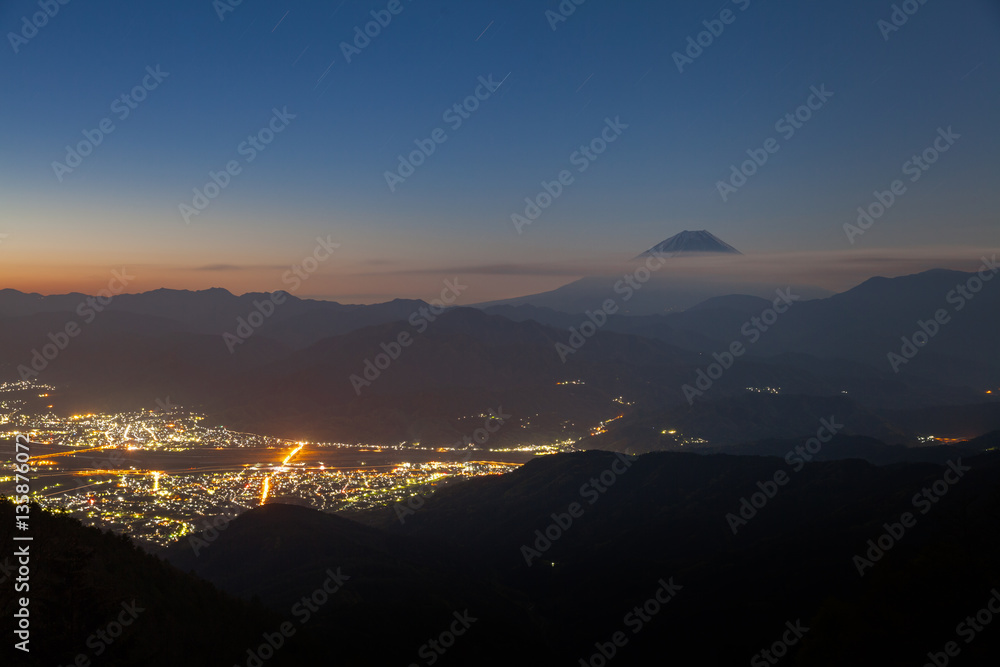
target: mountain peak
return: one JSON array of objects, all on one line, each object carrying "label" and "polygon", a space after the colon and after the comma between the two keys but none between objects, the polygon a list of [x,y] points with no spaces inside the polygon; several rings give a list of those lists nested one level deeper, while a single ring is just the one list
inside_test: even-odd
[{"label": "mountain peak", "polygon": [[684,253],[719,253],[738,254],[742,253],[706,230],[691,231],[685,230],[654,246],[639,256],[639,257],[669,253],[673,254]]}]

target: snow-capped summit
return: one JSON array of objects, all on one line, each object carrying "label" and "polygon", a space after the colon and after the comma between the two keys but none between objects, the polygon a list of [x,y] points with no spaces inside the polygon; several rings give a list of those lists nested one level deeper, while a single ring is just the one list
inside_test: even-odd
[{"label": "snow-capped summit", "polygon": [[718,253],[743,254],[736,249],[706,230],[692,231],[685,230],[665,240],[643,253],[639,257],[669,253],[673,254],[684,253]]}]

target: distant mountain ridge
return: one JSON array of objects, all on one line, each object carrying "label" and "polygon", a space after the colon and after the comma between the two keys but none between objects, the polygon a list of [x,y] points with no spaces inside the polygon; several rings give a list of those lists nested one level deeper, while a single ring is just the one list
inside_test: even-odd
[{"label": "distant mountain ridge", "polygon": [[[196,291],[161,288],[150,292],[117,294],[101,313],[123,313],[172,320],[172,327],[192,333],[220,333],[235,330],[239,318],[246,318],[258,309],[256,304],[270,299],[271,293],[254,292],[236,295],[223,288],[212,288]],[[364,327],[405,319],[427,303],[421,300],[397,299],[379,304],[363,305],[299,298],[286,292],[283,301],[258,330],[295,348],[305,347],[330,335],[345,333]],[[88,295],[77,293],[44,296],[36,293],[23,293],[16,290],[0,290],[0,317],[23,317],[47,313],[75,313],[78,306],[88,300]]]},{"label": "distant mountain ridge", "polygon": [[[32,361],[39,366],[37,379],[60,387],[54,410],[82,411],[150,407],[163,398],[207,413],[218,424],[275,435],[323,440],[452,443],[465,433],[460,417],[502,405],[532,426],[501,432],[494,444],[560,439],[566,428],[585,434],[599,422],[622,413],[621,396],[645,416],[616,421],[607,436],[619,440],[650,430],[665,419],[684,421],[685,435],[709,437],[713,446],[745,441],[751,424],[774,426],[773,430],[753,431],[754,439],[790,436],[785,412],[798,409],[786,397],[849,398],[861,419],[850,425],[851,433],[912,443],[916,434],[969,435],[954,416],[962,405],[993,405],[1000,396],[1000,357],[995,332],[1000,330],[1000,289],[982,288],[897,374],[886,359],[938,309],[950,306],[945,295],[976,274],[939,270],[895,278],[875,278],[829,298],[797,301],[764,330],[751,326],[759,341],[747,337],[748,324],[770,307],[770,301],[746,293],[709,298],[679,313],[637,316],[620,312],[576,340],[587,317],[536,306],[449,309],[418,330],[413,318],[426,303],[400,300],[364,307],[289,298],[230,353],[224,340],[266,295],[235,296],[221,289],[196,292],[165,290],[120,296],[90,323],[82,323],[74,309],[84,295],[42,296],[0,291],[0,380],[15,380]],[[735,341],[747,349],[689,406],[684,393]],[[369,385],[354,386],[371,362],[404,332],[414,340],[389,366],[367,371]],[[72,320],[82,331],[53,359],[36,355]],[[909,428],[914,410],[942,409],[920,429]],[[864,411],[901,410],[884,425]],[[563,361],[555,345],[581,344]],[[986,430],[999,427],[986,415],[975,422]]]}]

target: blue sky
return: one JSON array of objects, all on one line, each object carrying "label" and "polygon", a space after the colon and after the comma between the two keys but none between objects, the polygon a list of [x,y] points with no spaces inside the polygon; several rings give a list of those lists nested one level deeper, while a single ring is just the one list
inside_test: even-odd
[{"label": "blue sky", "polygon": [[[220,15],[217,2],[68,2],[27,40],[11,39],[39,9],[38,1],[13,0],[0,4],[0,58],[3,218],[0,224],[3,286],[45,292],[88,288],[122,263],[139,269],[137,288],[224,286],[236,292],[278,289],[275,276],[310,252],[320,234],[342,244],[306,289],[311,296],[358,302],[424,296],[455,270],[480,272],[472,301],[539,291],[569,281],[580,266],[634,254],[683,229],[708,229],[747,254],[896,252],[961,256],[965,249],[996,247],[1000,201],[995,160],[1000,153],[1000,7],[986,0],[928,0],[886,39],[877,22],[890,19],[894,3],[853,0],[842,2],[616,2],[587,0],[553,30],[545,10],[559,11],[560,2],[401,0],[389,24],[348,62],[342,49],[389,1],[247,0]],[[848,244],[843,227],[896,178],[909,157],[930,147],[942,126],[961,136],[862,238]],[[510,220],[563,169],[574,170],[574,182],[520,235]],[[242,168],[204,211],[185,222],[178,208],[232,159]],[[384,174],[439,127],[449,138],[392,192]],[[780,148],[724,202],[716,185],[770,137]],[[599,135],[608,117],[629,125],[582,174],[570,162],[573,153]],[[59,179],[52,166],[106,118],[115,126],[79,165]],[[296,116],[250,164],[237,148],[266,126],[276,107]],[[790,138],[777,133],[774,122],[806,102],[814,85],[833,93]],[[672,56],[726,10],[731,21],[681,73]],[[479,76],[505,82],[452,130],[442,112],[476,92]],[[122,120],[111,105],[157,67],[169,74]]]}]

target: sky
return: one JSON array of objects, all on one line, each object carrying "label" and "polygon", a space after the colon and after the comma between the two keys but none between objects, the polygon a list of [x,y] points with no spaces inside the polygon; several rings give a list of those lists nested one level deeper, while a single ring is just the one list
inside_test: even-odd
[{"label": "sky", "polygon": [[[984,251],[997,248],[1000,205],[996,160],[1000,153],[1000,3],[991,0],[819,1],[571,1],[279,0],[66,3],[39,15],[49,0],[6,0],[0,4],[0,199],[0,287],[47,293],[99,290],[123,266],[135,277],[126,290],[226,288],[235,293],[288,289],[281,277],[293,266],[309,270],[296,296],[360,303],[435,296],[446,278],[461,277],[469,286],[461,300],[470,303],[545,291],[638,253],[679,231],[707,229],[757,261],[758,271],[814,266],[814,284],[842,290],[874,274],[897,275],[938,266],[975,270]],[[850,233],[860,206],[878,212],[876,192],[892,203],[860,234]],[[423,145],[411,174],[399,162]],[[548,205],[529,220],[526,198]],[[920,168],[910,160],[926,151],[936,160]],[[756,156],[740,178],[731,171]]]}]

